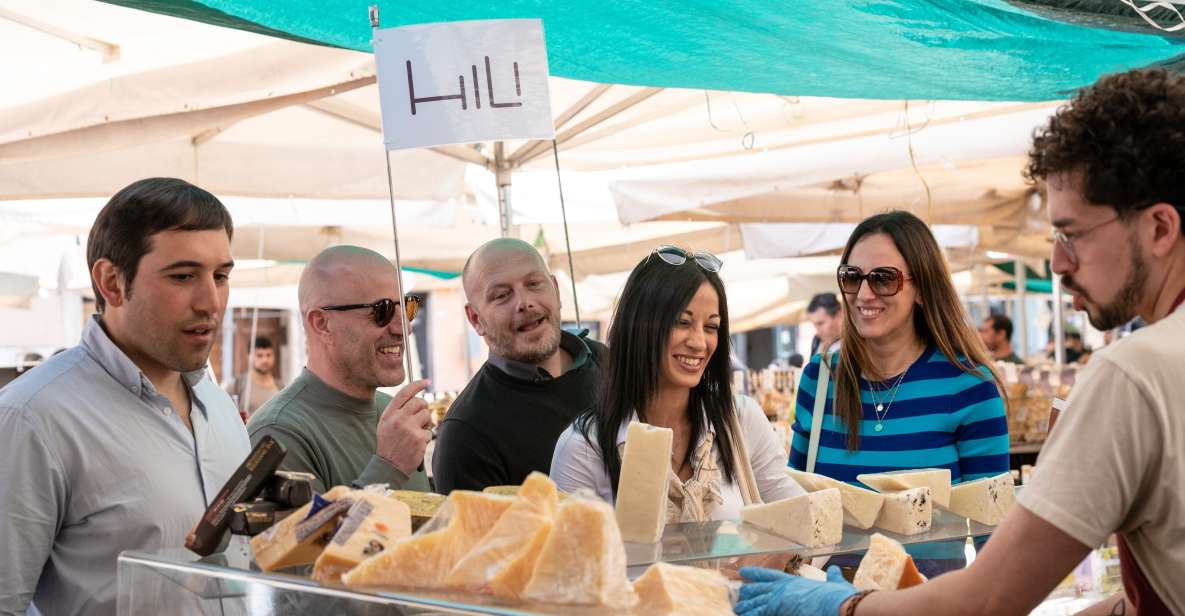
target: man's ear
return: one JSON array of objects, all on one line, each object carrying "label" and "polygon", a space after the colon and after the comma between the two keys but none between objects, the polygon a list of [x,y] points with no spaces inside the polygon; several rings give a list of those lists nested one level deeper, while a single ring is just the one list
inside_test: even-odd
[{"label": "man's ear", "polygon": [[306,332],[315,336],[321,339],[328,339],[330,336],[330,330],[329,319],[324,311],[314,309],[308,311],[304,318]]},{"label": "man's ear", "polygon": [[126,278],[121,270],[110,259],[102,258],[95,262],[91,269],[91,278],[108,307],[120,307],[126,301],[128,296]]},{"label": "man's ear", "polygon": [[468,321],[478,335],[484,337],[484,332],[479,320],[479,316],[470,303],[466,303],[464,307],[465,313]]},{"label": "man's ear", "polygon": [[1181,212],[1170,204],[1164,203],[1158,203],[1147,209],[1152,222],[1152,229],[1149,244],[1153,255],[1159,257],[1165,257],[1173,251],[1177,242],[1181,236]]}]

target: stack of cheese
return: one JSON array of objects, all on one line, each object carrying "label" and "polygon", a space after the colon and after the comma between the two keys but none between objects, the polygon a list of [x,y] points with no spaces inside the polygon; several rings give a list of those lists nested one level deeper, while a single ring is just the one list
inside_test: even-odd
[{"label": "stack of cheese", "polygon": [[843,524],[862,529],[869,529],[874,525],[882,509],[885,499],[884,495],[870,490],[854,486],[823,475],[800,471],[787,467],[787,472],[806,492],[814,492],[834,488],[840,491],[843,510]]},{"label": "stack of cheese", "polygon": [[945,506],[950,503],[951,489],[951,474],[949,469],[919,469],[858,475],[857,480],[884,494],[885,498],[881,511],[874,525],[879,528],[903,535],[913,535],[929,531],[932,526],[934,504]]},{"label": "stack of cheese", "polygon": [[578,498],[569,499],[559,506],[556,485],[542,473],[532,473],[513,497],[460,490],[452,492],[438,516],[414,535],[363,562],[341,578],[350,587],[392,587],[434,589],[458,589],[503,597],[556,603],[599,605],[626,609],[638,600],[626,576],[626,555],[612,509],[604,502]]}]

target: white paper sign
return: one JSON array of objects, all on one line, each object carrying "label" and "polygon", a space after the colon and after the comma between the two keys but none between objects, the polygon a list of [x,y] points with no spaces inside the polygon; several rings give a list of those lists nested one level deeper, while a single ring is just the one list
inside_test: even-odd
[{"label": "white paper sign", "polygon": [[374,42],[384,139],[387,149],[402,149],[446,144],[513,139],[553,139],[555,134],[548,89],[548,63],[541,19],[513,19],[438,23],[378,30]]}]

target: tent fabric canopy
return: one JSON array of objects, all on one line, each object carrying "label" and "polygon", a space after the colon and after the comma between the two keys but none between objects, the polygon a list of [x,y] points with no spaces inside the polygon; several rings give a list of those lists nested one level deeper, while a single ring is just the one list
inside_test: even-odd
[{"label": "tent fabric canopy", "polygon": [[[552,75],[604,83],[871,99],[947,99],[1036,101],[1063,98],[1106,73],[1173,61],[1183,52],[1182,41],[1128,15],[1115,16],[1098,10],[1099,4],[1047,0],[951,0],[944,2],[799,2],[788,4],[746,0],[727,3],[691,2],[551,2],[547,0],[465,0],[443,3],[412,3],[381,1],[383,27],[459,20],[537,17],[544,20]],[[204,22],[363,51],[371,51],[367,6],[377,0],[285,0],[281,8],[272,0],[107,0],[112,3]]]}]

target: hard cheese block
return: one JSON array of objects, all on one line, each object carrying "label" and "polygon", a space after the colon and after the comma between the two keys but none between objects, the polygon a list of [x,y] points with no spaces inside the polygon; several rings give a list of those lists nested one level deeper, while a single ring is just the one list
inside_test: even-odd
[{"label": "hard cheese block", "polygon": [[545,474],[534,472],[526,478],[514,502],[500,518],[488,534],[462,558],[445,579],[445,587],[488,593],[507,598],[517,598],[529,580],[536,561],[546,540],[552,529],[558,503],[558,494],[555,484]]},{"label": "hard cheese block", "polygon": [[785,537],[808,548],[837,544],[842,540],[843,511],[840,491],[834,487],[765,504],[745,506],[741,511],[742,521]]},{"label": "hard cheese block", "polygon": [[632,613],[647,616],[724,616],[733,614],[729,593],[730,588],[727,579],[717,570],[674,565],[660,562],[652,565],[634,582],[633,587],[639,600]]},{"label": "hard cheese block", "polygon": [[615,508],[617,520],[623,539],[630,542],[653,543],[660,541],[665,526],[669,468],[672,454],[673,430],[632,421],[628,428],[622,461]]},{"label": "hard cheese block", "polygon": [[929,487],[921,487],[907,490],[885,494],[885,501],[875,526],[888,531],[904,535],[912,535],[922,533],[930,530],[932,523],[932,501]]},{"label": "hard cheese block", "polygon": [[[308,517],[314,502],[307,503],[266,531],[254,537],[250,541],[257,562],[262,570],[267,571],[293,566],[313,563],[325,547],[339,517],[345,514],[352,501],[332,508],[330,513],[323,515],[319,511],[315,520]],[[322,499],[333,504],[346,498],[354,491],[345,486],[337,486],[326,492]]]},{"label": "hard cheese block", "polygon": [[951,481],[951,473],[949,469],[918,469],[916,470],[892,471],[883,473],[869,474],[861,474],[856,477],[858,481],[865,484],[882,493],[900,491],[920,487],[928,487],[935,504],[945,507],[949,504],[952,486]]},{"label": "hard cheese block", "polygon": [[876,492],[848,484],[820,474],[810,473],[788,468],[787,472],[807,493],[832,488],[839,489],[841,496],[844,513],[844,524],[858,528],[865,529],[871,528],[875,523],[884,501],[884,496]]},{"label": "hard cheese block", "polygon": [[590,499],[574,498],[566,501],[558,508],[554,527],[549,535],[535,564],[531,578],[522,594],[524,599],[551,603],[601,605],[617,608],[631,607],[638,600],[626,576],[626,552],[612,508],[606,502]]},{"label": "hard cheese block", "polygon": [[[488,486],[482,489],[484,493],[501,495],[514,497],[518,495],[522,486],[516,485],[499,485],[497,486]],[[557,490],[558,501],[563,502],[570,494]]]},{"label": "hard cheese block", "polygon": [[870,539],[869,549],[861,561],[853,581],[854,586],[859,590],[893,590],[906,588],[920,584],[926,581],[917,569],[912,557],[905,551],[901,544],[876,532]]},{"label": "hard cheese block", "polygon": [[404,503],[381,494],[361,491],[354,491],[353,496],[356,500],[346,514],[340,526],[315,562],[311,578],[321,581],[339,581],[342,575],[357,566],[360,562],[385,550],[396,541],[411,535],[411,521],[409,507]]},{"label": "hard cheese block", "polygon": [[[382,587],[438,588],[443,586],[444,579],[457,563],[484,537],[513,502],[511,498],[468,491],[456,490],[451,493],[439,515],[447,517],[432,522],[414,536],[397,542],[381,553],[364,561],[342,577],[342,582],[351,587],[373,586]],[[444,528],[428,530],[439,521]]]},{"label": "hard cheese block", "polygon": [[993,477],[985,478],[957,485],[952,488],[950,502],[947,508],[951,511],[980,523],[990,525],[998,525],[1015,501],[1014,484],[1010,473],[1004,473]]}]

